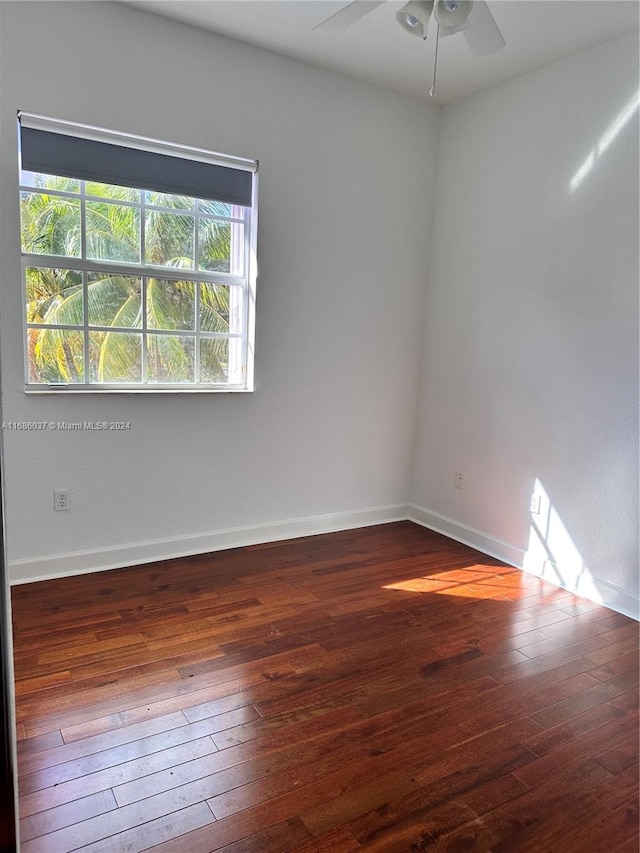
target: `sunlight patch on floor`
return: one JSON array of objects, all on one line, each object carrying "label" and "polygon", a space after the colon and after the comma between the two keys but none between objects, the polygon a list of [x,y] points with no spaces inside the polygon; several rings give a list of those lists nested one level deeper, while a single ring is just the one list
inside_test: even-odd
[{"label": "sunlight patch on floor", "polygon": [[461,569],[444,570],[428,576],[411,578],[385,585],[384,589],[406,592],[438,594],[467,598],[507,600],[510,592],[521,587],[522,576],[518,569],[506,569],[498,574],[495,567],[479,564]]}]

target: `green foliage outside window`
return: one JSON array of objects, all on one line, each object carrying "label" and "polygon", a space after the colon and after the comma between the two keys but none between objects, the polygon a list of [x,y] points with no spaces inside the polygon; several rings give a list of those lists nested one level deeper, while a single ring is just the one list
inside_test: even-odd
[{"label": "green foliage outside window", "polygon": [[[207,274],[232,272],[232,234],[243,226],[213,217],[232,217],[232,208],[224,203],[146,192],[144,202],[156,208],[142,210],[141,190],[86,182],[84,206],[80,196],[80,181],[36,174],[21,192],[22,250],[29,256],[49,256],[46,262],[30,257],[25,272],[27,334],[28,381],[35,384],[200,382],[227,383],[230,340],[226,337],[207,337],[205,333],[230,334],[231,291],[232,287],[206,280]],[[71,259],[87,260],[106,268],[96,272],[65,268]],[[139,276],[117,270],[118,265],[141,265],[165,268],[166,276],[141,268]],[[203,271],[203,282],[180,278],[176,270],[199,271]],[[199,373],[195,375],[196,330],[200,332],[198,357]],[[54,266],[55,257],[67,259],[65,265]]]}]

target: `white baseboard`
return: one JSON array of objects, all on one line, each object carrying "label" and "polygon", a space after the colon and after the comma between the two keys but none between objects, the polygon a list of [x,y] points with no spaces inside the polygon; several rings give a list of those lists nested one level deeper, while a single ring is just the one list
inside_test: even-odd
[{"label": "white baseboard", "polygon": [[445,536],[519,568],[523,566],[525,551],[501,540],[496,539],[481,531],[463,524],[445,516],[416,505],[409,505],[408,512],[408,519]]},{"label": "white baseboard", "polygon": [[198,534],[138,542],[121,545],[34,558],[9,560],[9,578],[12,585],[101,571],[228,549],[356,528],[404,520],[409,516],[406,504],[335,513],[226,529]]},{"label": "white baseboard", "polygon": [[440,514],[419,506],[411,504],[369,508],[233,528],[199,534],[138,542],[122,545],[35,558],[20,559],[9,561],[9,578],[12,585],[107,570],[228,549],[405,520],[409,520],[539,577],[580,596],[640,621],[640,600],[621,588],[583,572],[574,584],[559,582],[561,574],[550,561],[538,565],[525,550]]},{"label": "white baseboard", "polygon": [[617,586],[593,576],[587,571],[583,571],[574,582],[561,582],[559,578],[565,574],[550,560],[546,560],[542,563],[531,558],[529,552],[447,517],[411,503],[408,508],[408,519],[427,528],[467,545],[483,553],[496,558],[530,574],[540,577],[559,587],[639,621],[640,621],[640,599]]}]

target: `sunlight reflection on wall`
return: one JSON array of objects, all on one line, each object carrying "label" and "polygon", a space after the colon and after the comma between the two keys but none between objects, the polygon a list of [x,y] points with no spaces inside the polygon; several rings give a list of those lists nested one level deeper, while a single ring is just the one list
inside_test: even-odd
[{"label": "sunlight reflection on wall", "polygon": [[540,513],[531,513],[531,523],[528,546],[524,559],[523,569],[528,572],[560,585],[594,601],[602,603],[602,596],[580,552],[557,511],[553,505],[546,490],[540,480],[536,479],[533,494],[540,498]]},{"label": "sunlight reflection on wall", "polygon": [[597,145],[589,154],[573,177],[570,183],[570,191],[574,192],[580,185],[600,158],[629,122],[637,111],[640,105],[640,92],[636,92],[633,97],[614,119],[600,139]]}]

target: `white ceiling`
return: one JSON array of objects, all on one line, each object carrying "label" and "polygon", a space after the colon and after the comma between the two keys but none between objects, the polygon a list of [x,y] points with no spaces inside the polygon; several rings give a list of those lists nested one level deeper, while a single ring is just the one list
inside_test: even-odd
[{"label": "white ceiling", "polygon": [[[435,30],[432,20],[426,42],[405,32],[395,20],[395,13],[404,3],[389,0],[341,32],[314,31],[313,27],[346,5],[346,0],[165,0],[131,0],[130,5],[373,83],[428,99],[434,62]],[[479,57],[470,52],[462,33],[440,40],[438,60],[438,95],[431,100],[442,105],[547,64],[554,60],[638,27],[639,0],[489,0],[488,5],[506,41],[506,46],[496,53]]]}]

